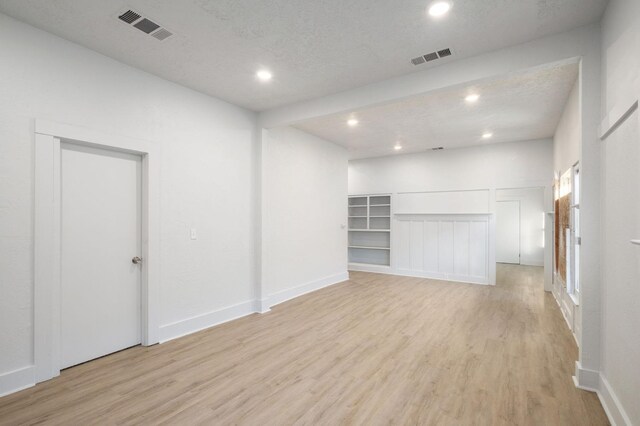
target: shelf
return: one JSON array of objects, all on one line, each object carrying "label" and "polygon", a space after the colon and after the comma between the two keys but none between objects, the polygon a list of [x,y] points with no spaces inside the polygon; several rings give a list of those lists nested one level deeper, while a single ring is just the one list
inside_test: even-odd
[{"label": "shelf", "polygon": [[349,197],[349,203],[362,203],[360,204],[349,204],[348,217],[348,253],[349,263],[353,265],[360,265],[368,267],[389,267],[391,255],[391,195],[366,195]]},{"label": "shelf", "polygon": [[388,247],[380,247],[362,246],[348,246],[348,248],[353,249],[365,249],[370,250],[368,249],[375,250],[390,250],[390,248]]}]

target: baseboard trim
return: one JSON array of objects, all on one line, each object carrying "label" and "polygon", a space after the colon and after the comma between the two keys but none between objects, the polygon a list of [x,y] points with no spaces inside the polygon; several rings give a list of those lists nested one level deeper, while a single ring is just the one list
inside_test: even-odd
[{"label": "baseboard trim", "polygon": [[35,366],[29,366],[1,374],[0,375],[0,397],[2,397],[17,392],[35,385]]},{"label": "baseboard trim", "polygon": [[472,284],[489,285],[489,277],[479,277],[462,275],[442,273],[420,272],[400,269],[389,273],[393,275],[414,277],[447,281],[458,283]]},{"label": "baseboard trim", "polygon": [[267,299],[257,299],[244,302],[182,320],[169,324],[160,327],[159,334],[159,343],[163,343],[181,337],[224,323],[255,313],[265,313],[269,312],[271,307],[283,302],[337,283],[345,281],[349,279],[348,271],[324,278],[273,294]]},{"label": "baseboard trim", "polygon": [[610,385],[607,379],[600,373],[600,389],[598,393],[598,396],[609,419],[610,423],[614,426],[632,426],[632,423],[626,412]]},{"label": "baseboard trim", "polygon": [[441,273],[423,272],[399,269],[395,269],[388,267],[381,267],[374,265],[368,266],[364,266],[361,264],[349,264],[349,270],[376,273],[388,275],[413,277],[430,279],[453,282],[454,283],[474,284],[483,285],[491,285],[489,277],[479,277]]},{"label": "baseboard trim", "polygon": [[251,314],[257,312],[256,305],[254,300],[244,302],[223,308],[165,325],[160,327],[159,332],[159,342],[162,343],[200,331]]},{"label": "baseboard trim", "polygon": [[280,291],[270,295],[268,300],[270,308],[272,307],[289,300],[318,290],[323,288],[349,280],[349,275],[348,270],[340,273],[317,280]]},{"label": "baseboard trim", "polygon": [[254,311],[258,313],[264,314],[270,311],[269,299],[256,299],[254,302]]},{"label": "baseboard trim", "polygon": [[610,423],[614,426],[632,426],[631,421],[605,376],[596,371],[583,368],[579,362],[576,362],[576,374],[573,378],[575,386],[580,389],[596,393],[607,416]]}]

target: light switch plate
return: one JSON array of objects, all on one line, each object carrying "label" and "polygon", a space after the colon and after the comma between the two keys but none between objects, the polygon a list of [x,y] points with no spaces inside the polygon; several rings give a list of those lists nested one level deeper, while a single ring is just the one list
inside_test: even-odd
[{"label": "light switch plate", "polygon": [[197,235],[196,230],[195,228],[191,228],[190,231],[190,236],[191,240],[195,240],[197,239]]}]

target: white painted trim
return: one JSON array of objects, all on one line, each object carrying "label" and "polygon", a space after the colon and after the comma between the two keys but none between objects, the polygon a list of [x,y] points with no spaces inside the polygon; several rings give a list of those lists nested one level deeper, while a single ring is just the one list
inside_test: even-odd
[{"label": "white painted trim", "polygon": [[[389,275],[393,275],[393,271],[390,266],[385,265],[381,265],[358,263],[348,263],[348,271],[358,271],[365,272],[380,273]],[[392,256],[394,252],[393,249],[391,252]]]},{"label": "white painted trim", "polygon": [[35,121],[35,178],[34,279],[34,347],[35,381],[39,382],[58,376],[60,369],[60,346],[59,342],[60,306],[59,292],[60,282],[60,140],[77,144],[142,155],[142,204],[143,208],[142,243],[142,256],[145,261],[142,265],[141,288],[142,312],[142,345],[150,345],[159,342],[158,303],[160,220],[160,146],[148,141],[103,133],[80,127],[40,120]]},{"label": "white painted trim", "polygon": [[252,314],[256,312],[254,300],[250,300],[243,302],[189,318],[165,325],[160,327],[159,334],[160,343],[162,343],[204,330],[217,325],[224,323]]},{"label": "white painted trim", "polygon": [[449,281],[453,283],[475,284],[484,285],[490,285],[490,281],[488,277],[478,277],[463,275],[428,272],[422,272],[399,269],[395,269],[394,275],[413,277],[424,278],[445,281]]},{"label": "white painted trim", "polygon": [[255,312],[263,314],[269,312],[270,310],[269,299],[256,299],[254,302],[254,308]]},{"label": "white painted trim", "polygon": [[604,140],[611,134],[628,118],[638,109],[638,99],[630,96],[628,98],[620,102],[613,107],[601,122],[599,130],[599,136],[601,140]]},{"label": "white painted trim", "polygon": [[0,375],[0,397],[31,387],[35,385],[35,366],[28,366],[22,368],[1,374]]},{"label": "white painted trim", "polygon": [[594,392],[597,394],[610,423],[614,426],[633,426],[630,419],[605,376],[601,373],[591,370],[583,369],[580,363],[576,361],[576,374],[573,378],[574,383],[577,388],[587,391]]},{"label": "white painted trim", "polygon": [[349,280],[349,275],[348,271],[347,271],[307,283],[274,293],[269,296],[269,303],[271,307],[300,296],[336,284]]},{"label": "white painted trim", "polygon": [[600,376],[598,371],[583,368],[580,362],[576,360],[575,367],[575,371],[574,382],[578,388],[593,391],[597,391],[600,387]]},{"label": "white painted trim", "polygon": [[487,285],[491,285],[489,278],[483,277],[464,276],[460,275],[439,273],[421,272],[411,271],[400,269],[396,269],[388,267],[383,267],[376,265],[354,264],[349,264],[349,270],[383,274],[388,275],[403,276],[410,277],[423,278],[444,281],[448,281],[452,283]]},{"label": "white painted trim", "polygon": [[598,396],[610,422],[614,426],[633,426],[631,421],[620,401],[617,397],[605,376],[600,373],[600,388],[598,392]]},{"label": "white painted trim", "polygon": [[161,343],[194,333],[199,331],[255,313],[266,313],[270,311],[270,307],[274,306],[283,302],[332,285],[343,282],[349,279],[348,271],[321,279],[272,294],[268,299],[259,299],[247,301],[169,324],[161,326],[159,334]]}]

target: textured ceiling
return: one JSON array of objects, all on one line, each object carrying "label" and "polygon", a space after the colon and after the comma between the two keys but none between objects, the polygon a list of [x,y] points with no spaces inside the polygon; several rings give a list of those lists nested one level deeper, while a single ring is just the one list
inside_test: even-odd
[{"label": "textured ceiling", "polygon": [[[394,145],[399,141],[403,147],[401,153],[418,152],[442,146],[446,149],[491,143],[548,138],[553,136],[569,94],[578,76],[578,64],[572,63],[546,67],[479,82],[463,87],[457,87],[414,97],[397,102],[346,113],[316,118],[297,123],[295,127],[348,148],[352,159],[389,155],[394,153]],[[471,93],[480,94],[480,99],[474,104],[465,103],[465,97]],[[350,127],[345,123],[354,116],[360,123],[355,127]],[[486,140],[481,139],[484,132],[493,132],[493,138]]]},{"label": "textured ceiling", "polygon": [[[425,12],[430,0],[191,0],[169,1],[145,0],[0,0],[0,11],[30,24],[167,79],[253,110],[262,110],[333,93],[425,69],[431,65],[412,66],[408,60],[422,54],[448,47],[453,49],[455,56],[437,61],[441,63],[474,55],[597,21],[603,13],[607,0],[454,0],[450,14],[443,19],[433,20]],[[161,42],[117,20],[116,15],[132,7],[177,34]],[[261,65],[273,70],[274,80],[266,85],[258,84],[253,75]]]}]

